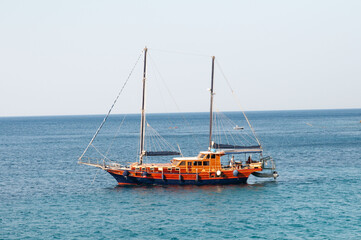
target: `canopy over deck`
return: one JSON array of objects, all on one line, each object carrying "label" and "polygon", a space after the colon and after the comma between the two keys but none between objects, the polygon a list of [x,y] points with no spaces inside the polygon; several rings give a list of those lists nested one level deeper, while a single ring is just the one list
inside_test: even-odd
[{"label": "canopy over deck", "polygon": [[166,156],[177,155],[181,155],[180,152],[170,151],[145,151],[144,154],[144,156]]},{"label": "canopy over deck", "polygon": [[251,149],[256,148],[261,148],[261,146],[260,145],[250,146],[242,146],[236,145],[224,144],[220,144],[214,143],[213,146],[214,148],[219,149],[246,149],[253,148]]},{"label": "canopy over deck", "polygon": [[246,149],[247,148],[243,149],[231,149],[223,152],[227,155],[232,154],[252,153],[261,153],[264,151],[260,148],[250,148]]}]

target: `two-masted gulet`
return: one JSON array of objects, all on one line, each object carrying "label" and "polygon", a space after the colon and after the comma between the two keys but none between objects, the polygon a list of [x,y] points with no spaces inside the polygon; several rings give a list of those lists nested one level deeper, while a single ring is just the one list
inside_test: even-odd
[{"label": "two-masted gulet", "polygon": [[[83,159],[84,155],[107,118],[106,117],[80,158],[78,163],[98,167],[106,171],[116,179],[119,185],[138,185],[142,184],[147,185],[201,185],[224,184],[242,184],[247,183],[248,177],[252,174],[258,177],[272,177],[275,179],[278,175],[275,169],[275,165],[272,157],[262,157],[263,148],[256,137],[258,145],[247,146],[216,143],[212,139],[213,113],[213,104],[214,88],[213,90],[215,57],[212,57],[211,86],[210,93],[209,132],[209,145],[207,151],[201,151],[196,157],[175,157],[168,163],[144,163],[144,157],[153,156],[181,155],[178,151],[147,151],[145,148],[145,134],[146,122],[145,103],[147,63],[147,48],[144,49],[144,63],[142,85],[142,105],[141,112],[139,152],[139,161],[132,163],[127,166],[122,166],[118,164],[109,164],[97,162],[95,163]],[[249,156],[246,162],[234,160],[235,154],[244,154]],[[222,164],[222,156],[231,155],[231,161],[227,164]],[[251,159],[251,154],[259,154],[258,160]]]}]

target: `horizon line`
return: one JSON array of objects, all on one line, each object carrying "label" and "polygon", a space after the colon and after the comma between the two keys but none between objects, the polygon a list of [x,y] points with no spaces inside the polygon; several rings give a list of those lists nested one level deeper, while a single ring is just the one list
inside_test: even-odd
[{"label": "horizon line", "polygon": [[[310,111],[331,110],[361,110],[361,108],[356,108],[350,107],[352,108],[326,108],[304,109],[283,109],[261,110],[244,110],[243,112],[262,112],[293,111]],[[20,117],[18,118],[25,117],[57,117],[78,116],[104,116],[107,114],[105,113],[103,114],[99,113],[96,113],[92,114],[66,114],[44,115],[16,115],[4,116],[0,116],[0,118],[15,118]],[[160,114],[179,114],[198,113],[209,113],[209,111],[199,112],[194,111],[194,112],[190,111],[188,112],[151,112],[147,113],[147,115]],[[134,112],[130,113],[115,113],[110,115],[123,115],[125,114],[130,115],[140,115],[140,113],[137,113]],[[226,112],[241,112],[243,111],[241,110],[236,110],[232,111],[223,111]]]}]

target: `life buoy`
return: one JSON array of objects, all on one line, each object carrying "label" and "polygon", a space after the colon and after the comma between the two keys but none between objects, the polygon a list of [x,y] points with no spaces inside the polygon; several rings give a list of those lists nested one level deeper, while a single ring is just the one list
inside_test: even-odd
[{"label": "life buoy", "polygon": [[219,170],[217,170],[216,174],[218,177],[221,176],[222,172]]}]

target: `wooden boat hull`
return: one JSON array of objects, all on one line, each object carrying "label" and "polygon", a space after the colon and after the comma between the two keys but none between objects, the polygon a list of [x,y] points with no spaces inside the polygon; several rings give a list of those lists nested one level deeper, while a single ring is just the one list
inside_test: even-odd
[{"label": "wooden boat hull", "polygon": [[198,173],[177,174],[171,173],[167,174],[157,173],[147,174],[147,176],[136,176],[137,174],[133,172],[129,171],[130,172],[128,176],[124,176],[124,171],[118,170],[106,170],[115,178],[119,185],[211,185],[242,184],[246,184],[248,178],[251,173],[258,170],[249,169],[249,170],[240,172],[237,177],[233,176],[233,171],[226,171],[222,172],[221,176],[216,176],[216,173],[211,173],[208,172],[196,174]]}]

